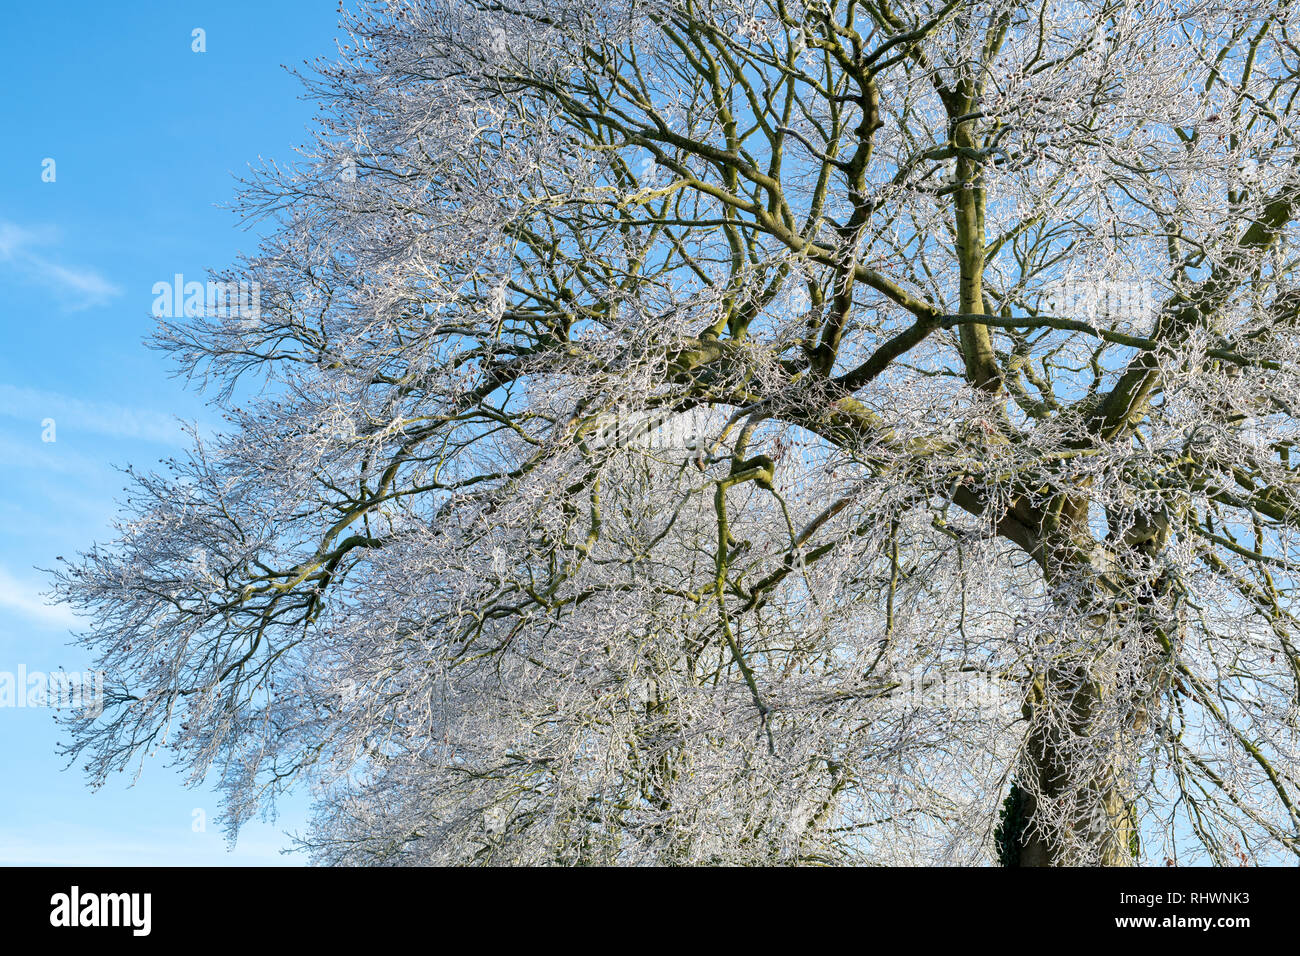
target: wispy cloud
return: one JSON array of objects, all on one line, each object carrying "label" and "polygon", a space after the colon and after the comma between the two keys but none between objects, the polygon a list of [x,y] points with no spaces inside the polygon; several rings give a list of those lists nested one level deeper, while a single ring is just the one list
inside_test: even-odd
[{"label": "wispy cloud", "polygon": [[48,604],[41,596],[42,584],[21,581],[9,573],[4,567],[0,565],[0,609],[8,610],[36,623],[47,626],[69,628],[76,628],[81,622],[67,605],[60,604],[54,605]]},{"label": "wispy cloud", "polygon": [[29,229],[0,219],[0,264],[25,279],[47,288],[68,309],[74,311],[103,304],[121,294],[122,290],[95,269],[68,265],[37,249],[57,243],[58,233],[50,228]]},{"label": "wispy cloud", "polygon": [[0,415],[36,423],[46,418],[55,419],[57,429],[81,429],[110,437],[138,439],[180,446],[188,445],[189,440],[180,423],[174,417],[156,412],[126,407],[110,403],[83,400],[57,393],[0,383]]},{"label": "wispy cloud", "polygon": [[36,828],[0,827],[0,866],[274,866],[279,867],[302,866],[307,862],[301,855],[280,853],[283,843],[276,843],[270,833],[261,840],[241,839],[232,853],[219,833],[191,834],[188,825],[180,838],[175,831],[153,830],[136,827],[81,827],[67,823],[59,825],[46,825]]}]

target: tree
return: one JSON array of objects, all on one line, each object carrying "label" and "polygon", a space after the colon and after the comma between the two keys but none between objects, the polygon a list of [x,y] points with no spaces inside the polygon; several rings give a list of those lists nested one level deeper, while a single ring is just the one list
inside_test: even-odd
[{"label": "tree", "polygon": [[232,829],[299,781],[317,787],[318,815],[302,842],[319,862],[983,862],[1035,865],[1274,861],[1300,852],[1300,660],[1296,648],[1298,309],[1294,220],[1300,200],[1295,13],[1289,0],[1263,2],[631,0],[600,9],[567,0],[368,3],[346,22],[350,44],[303,79],[323,108],[312,149],[246,183],[243,211],[275,222],[261,250],[218,279],[259,283],[260,314],[173,320],[157,339],[229,414],[229,429],[159,474],[138,474],[117,539],[59,572],[60,594],[92,616],[86,637],[111,681],[104,715],[74,721],[69,749],[97,781],[165,744],[194,775],[220,774]]}]

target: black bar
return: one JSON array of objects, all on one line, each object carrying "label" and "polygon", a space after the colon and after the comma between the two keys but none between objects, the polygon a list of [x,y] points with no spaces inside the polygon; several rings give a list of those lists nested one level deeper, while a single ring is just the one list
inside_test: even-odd
[{"label": "black bar", "polygon": [[[0,923],[8,940],[113,937],[126,944],[220,939],[229,933],[251,932],[250,943],[265,930],[298,946],[315,941],[336,947],[351,939],[376,945],[376,933],[417,928],[435,949],[466,933],[496,947],[504,937],[535,938],[538,933],[563,947],[605,940],[607,946],[624,946],[643,937],[658,949],[677,933],[685,946],[711,923],[721,939],[763,944],[766,933],[792,931],[805,940],[844,936],[865,948],[894,937],[920,944],[994,942],[1010,934],[1052,933],[1054,939],[1120,939],[1136,936],[1181,940],[1194,933],[1227,944],[1255,933],[1293,934],[1300,886],[1294,869],[1003,870],[999,869],[611,870],[380,870],[289,868],[15,868],[0,871]],[[149,894],[148,934],[138,933],[144,920],[118,919],[118,926],[51,925],[66,922],[74,885],[84,913],[143,915],[143,902],[113,896],[104,907],[102,894]]]}]

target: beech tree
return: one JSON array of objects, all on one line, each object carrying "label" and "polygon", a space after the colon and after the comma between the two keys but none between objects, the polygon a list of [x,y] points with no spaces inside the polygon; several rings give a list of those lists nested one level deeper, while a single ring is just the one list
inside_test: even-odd
[{"label": "beech tree", "polygon": [[263,167],[243,185],[242,212],[268,226],[261,249],[214,279],[258,283],[260,312],[166,321],[156,340],[226,413],[229,427],[157,472],[136,472],[116,538],[58,572],[58,594],[89,615],[84,639],[108,674],[104,714],[73,720],[67,749],[96,782],[165,748],[198,780],[218,776],[231,832],[290,786],[313,787],[317,815],[300,842],[319,863],[914,863],[1035,865],[1280,862],[1300,853],[1300,673],[1296,613],[1300,279],[1294,245],[1300,200],[1297,16],[1290,0],[616,0],[389,0],[345,15],[342,53],[302,77],[321,109],[311,144],[294,163]]}]

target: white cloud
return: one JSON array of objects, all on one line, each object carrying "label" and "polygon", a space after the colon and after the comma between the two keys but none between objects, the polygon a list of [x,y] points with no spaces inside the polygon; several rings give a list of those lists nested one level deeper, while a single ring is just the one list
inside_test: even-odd
[{"label": "white cloud", "polygon": [[52,605],[45,602],[40,593],[44,588],[38,583],[19,581],[0,565],[0,609],[9,610],[41,625],[68,628],[75,628],[81,623],[70,607],[65,604]]},{"label": "white cloud", "polygon": [[0,262],[23,277],[52,291],[65,307],[73,311],[103,304],[121,294],[122,290],[94,269],[71,266],[58,261],[41,252],[35,251],[34,247],[51,245],[57,241],[57,233],[50,228],[28,229],[0,219]]},{"label": "white cloud", "polygon": [[0,828],[0,866],[303,866],[306,861],[300,854],[281,854],[282,845],[269,836],[260,840],[240,839],[233,851],[227,848],[221,833],[191,834],[186,824],[183,837],[172,831],[153,831],[137,827],[124,827],[120,830],[64,824],[45,824],[38,829],[10,827]]},{"label": "white cloud", "polygon": [[130,408],[109,403],[87,401],[60,394],[0,383],[0,415],[30,421],[34,426],[46,418],[55,419],[56,429],[81,429],[116,438],[139,439],[180,446],[188,445],[188,439],[180,424],[174,417],[150,411]]}]

